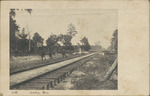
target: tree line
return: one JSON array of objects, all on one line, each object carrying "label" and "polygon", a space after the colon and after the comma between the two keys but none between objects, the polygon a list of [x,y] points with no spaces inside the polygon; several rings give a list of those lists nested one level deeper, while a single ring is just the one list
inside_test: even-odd
[{"label": "tree line", "polygon": [[[72,23],[67,26],[68,27],[67,30],[66,34],[58,34],[60,35],[51,34],[46,41],[46,46],[43,46],[44,40],[44,38],[37,32],[35,32],[33,37],[31,39],[30,32],[31,32],[27,26],[25,27],[27,28],[18,29],[20,28],[18,24],[17,24],[15,19],[16,13],[16,11],[24,11],[30,14],[32,13],[32,9],[11,9],[10,12],[10,51],[11,55],[17,55],[15,54],[21,53],[22,54],[27,53],[27,55],[31,53],[31,54],[36,53],[38,54],[43,48],[49,51],[56,51],[58,52],[62,50],[63,49],[69,52],[74,51],[77,46],[73,45],[71,42],[72,38],[76,36],[75,35],[79,32],[77,32],[75,27]],[[78,46],[82,48],[82,50],[89,51],[91,47],[88,41],[88,38],[84,37],[80,40],[81,42],[83,44]]]}]

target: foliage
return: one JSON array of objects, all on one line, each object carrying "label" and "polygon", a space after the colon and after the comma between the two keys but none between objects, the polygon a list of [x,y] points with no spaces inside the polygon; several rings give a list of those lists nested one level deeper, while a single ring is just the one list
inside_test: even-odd
[{"label": "foliage", "polygon": [[18,45],[17,49],[20,53],[21,52],[27,52],[28,50],[28,41],[29,43],[28,39],[20,39],[19,38],[18,43],[19,47]]},{"label": "foliage", "polygon": [[[25,47],[22,47],[24,45],[25,46],[26,43],[24,42],[27,42],[27,38],[26,40],[27,34],[22,33],[24,34],[20,34],[19,33],[19,24],[18,26],[15,19],[16,13],[16,11],[26,11],[31,14],[32,10],[33,9],[24,9],[26,10],[20,9],[21,10],[17,9],[10,9],[9,15],[10,21],[10,48],[11,52],[15,52],[13,51],[18,52],[19,50],[24,51],[25,49]],[[16,35],[17,34],[18,34],[20,35],[19,36],[18,38]]]},{"label": "foliage", "polygon": [[69,25],[67,30],[68,32],[66,33],[72,37],[76,35],[77,33],[77,32],[74,25],[72,23],[70,24]]},{"label": "foliage", "polygon": [[71,41],[73,37],[77,34],[77,32],[74,25],[72,23],[68,25],[68,27],[67,32],[68,30],[67,34],[61,34],[58,36],[59,40],[60,41],[61,41],[66,50],[73,50],[74,48],[72,45]]},{"label": "foliage", "polygon": [[[43,46],[43,43],[44,39],[39,35],[40,34],[36,32],[33,37],[34,38],[32,38],[36,45],[39,43],[41,43]],[[36,47],[38,47],[37,45]]]},{"label": "foliage", "polygon": [[67,34],[62,34],[58,35],[58,36],[54,34],[50,35],[50,36],[46,41],[47,47],[52,50],[54,50],[54,48],[55,46],[55,49],[59,49],[57,47],[61,45],[58,44],[58,42],[62,42],[60,43],[63,44],[61,48],[61,49],[59,48],[61,51],[62,49],[62,48],[66,50],[73,50],[74,49],[71,42],[72,38],[77,34],[77,32],[74,25],[73,24],[69,24],[67,31],[68,31]]},{"label": "foliage", "polygon": [[16,47],[17,43],[16,45],[18,38],[14,35],[17,35],[15,33],[19,31],[19,27],[16,23],[16,19],[15,21],[11,16],[10,18],[10,46],[11,50],[14,50],[15,52]]},{"label": "foliage", "polygon": [[20,33],[19,36],[21,39],[26,39],[28,35],[26,34],[25,33],[25,28],[23,28],[22,31],[21,35]]},{"label": "foliage", "polygon": [[17,50],[22,52],[26,52],[28,49],[28,44],[29,40],[28,42],[27,37],[29,35],[25,34],[25,28],[23,28],[22,31],[22,33],[18,35],[19,37],[19,39],[17,43]]},{"label": "foliage", "polygon": [[31,14],[32,10],[33,9],[26,9],[24,10]]},{"label": "foliage", "polygon": [[10,9],[10,14],[9,12],[10,17],[15,17],[16,16],[16,12],[14,11],[25,11],[31,14],[32,13],[32,9]]},{"label": "foliage", "polygon": [[103,49],[101,45],[92,45],[90,50],[93,51],[102,51]]},{"label": "foliage", "polygon": [[50,36],[46,41],[46,43],[49,49],[53,49],[53,48],[57,43],[59,39],[57,35],[54,34],[50,35]]},{"label": "foliage", "polygon": [[113,34],[113,36],[111,40],[111,50],[117,53],[118,51],[117,52],[118,48],[118,29],[116,29]]},{"label": "foliage", "polygon": [[[17,11],[25,11],[29,13],[30,14],[32,13],[32,9],[10,9],[10,14],[9,12],[10,18],[10,47],[11,53],[14,52],[15,52],[15,54],[19,52],[39,52],[40,48],[39,47],[43,46],[43,43],[44,39],[40,36],[38,32],[36,32],[32,38],[31,40],[30,38],[30,34],[31,30],[30,32],[27,27],[26,29],[24,28],[22,29],[22,33],[20,33],[19,25],[16,22],[15,18]],[[50,36],[46,41],[47,47],[50,49],[61,49],[70,50],[74,50],[74,48],[71,42],[72,39],[77,33],[75,26],[72,23],[68,25],[67,33],[66,34],[62,34],[58,35],[59,36],[53,34],[51,35]],[[89,44],[90,43],[86,44],[85,49],[85,50],[89,50]],[[63,44],[62,46],[57,42],[61,42]],[[27,38],[29,35],[29,39]],[[28,32],[28,34],[25,33]],[[60,48],[57,47],[59,46]]]},{"label": "foliage", "polygon": [[83,48],[85,51],[89,51],[91,47],[88,41],[88,38],[84,37],[79,41],[81,41]]},{"label": "foliage", "polygon": [[73,44],[71,42],[72,36],[67,34],[65,35],[61,35],[63,34],[59,35],[59,39],[63,44],[65,46],[71,46]]},{"label": "foliage", "polygon": [[[44,39],[40,36],[38,32],[34,33],[34,35],[30,41],[30,52],[33,53],[39,53],[41,49],[41,48],[43,45],[43,43]],[[28,41],[29,43],[29,40]],[[29,46],[28,45],[28,47],[29,47]]]},{"label": "foliage", "polygon": [[9,14],[11,18],[16,16],[16,14],[15,9],[10,9],[10,14]]}]

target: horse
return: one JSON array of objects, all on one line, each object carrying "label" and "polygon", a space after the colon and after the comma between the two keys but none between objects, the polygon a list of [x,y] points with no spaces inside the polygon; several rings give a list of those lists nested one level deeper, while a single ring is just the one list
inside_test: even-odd
[{"label": "horse", "polygon": [[65,50],[63,48],[61,51],[63,58],[66,58],[67,57],[66,54]]},{"label": "horse", "polygon": [[49,49],[49,59],[53,59],[53,54],[52,49]]},{"label": "horse", "polygon": [[45,50],[42,50],[41,53],[41,57],[43,62],[44,57],[46,61],[45,52]]}]

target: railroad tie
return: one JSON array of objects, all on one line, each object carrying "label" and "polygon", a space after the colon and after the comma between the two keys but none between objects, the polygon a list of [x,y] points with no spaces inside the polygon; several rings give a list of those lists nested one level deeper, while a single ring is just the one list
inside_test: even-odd
[{"label": "railroad tie", "polygon": [[67,72],[63,73],[65,74],[65,78],[68,77],[68,73]]},{"label": "railroad tie", "polygon": [[50,82],[51,88],[53,88],[55,84],[54,83],[53,81]]},{"label": "railroad tie", "polygon": [[47,90],[47,86],[46,85],[42,87],[43,90]]},{"label": "railroad tie", "polygon": [[61,77],[58,77],[57,80],[58,83],[60,83],[61,79]]},{"label": "railroad tie", "polygon": [[56,79],[52,82],[54,82],[54,86],[58,85],[57,84],[57,79]]},{"label": "railroad tie", "polygon": [[65,78],[65,73],[61,76],[62,80],[66,79]]},{"label": "railroad tie", "polygon": [[50,82],[48,85],[47,83],[47,90],[50,90],[51,86]]}]

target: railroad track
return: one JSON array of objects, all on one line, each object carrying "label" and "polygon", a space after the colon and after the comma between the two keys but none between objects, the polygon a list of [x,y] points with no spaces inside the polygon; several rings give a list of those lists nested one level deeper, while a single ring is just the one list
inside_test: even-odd
[{"label": "railroad track", "polygon": [[48,90],[52,88],[59,83],[60,83],[60,81],[67,77],[72,71],[75,67],[79,66],[91,59],[96,53],[92,53],[87,55],[79,57],[78,57],[55,64],[42,67],[33,70],[25,71],[27,72],[22,72],[15,74],[11,75],[10,78],[10,89],[13,90]]},{"label": "railroad track", "polygon": [[[42,67],[45,66],[52,64],[53,64],[67,60],[78,57],[79,55],[70,57],[65,58],[61,58],[56,60],[55,59],[53,60],[44,62],[36,63],[35,66],[30,66],[32,67],[28,66],[30,67],[26,66],[26,67],[22,69],[23,68],[20,69],[16,69],[18,70],[14,69],[16,70],[12,69],[14,70],[10,69],[10,75],[16,74],[17,73],[26,71],[35,69],[36,68]],[[80,55],[83,56],[85,55]],[[41,64],[40,65],[40,63],[41,63]]]}]

